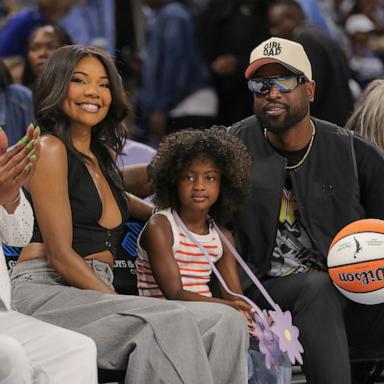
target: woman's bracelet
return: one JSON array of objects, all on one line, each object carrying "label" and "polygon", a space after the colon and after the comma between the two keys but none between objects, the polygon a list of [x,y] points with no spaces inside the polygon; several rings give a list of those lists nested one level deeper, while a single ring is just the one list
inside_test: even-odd
[{"label": "woman's bracelet", "polygon": [[4,205],[13,205],[19,202],[20,200],[20,192],[19,192],[17,197],[14,200],[10,201],[4,203]]}]

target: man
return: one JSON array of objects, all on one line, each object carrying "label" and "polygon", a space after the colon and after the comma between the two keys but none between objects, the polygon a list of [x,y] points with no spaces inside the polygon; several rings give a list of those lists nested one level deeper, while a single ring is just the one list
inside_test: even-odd
[{"label": "man", "polygon": [[314,117],[321,118],[339,125],[343,126],[353,109],[353,98],[349,87],[350,71],[347,60],[344,53],[338,44],[328,35],[318,28],[308,22],[300,5],[295,0],[276,0],[270,7],[268,13],[268,18],[271,35],[291,40],[302,44],[307,54],[312,65],[313,78],[316,82],[317,87],[316,98],[311,106],[311,113]]},{"label": "man", "polygon": [[[384,155],[370,143],[333,124],[310,117],[309,106],[315,99],[315,83],[312,79],[312,67],[302,45],[288,40],[272,37],[259,45],[252,51],[249,65],[246,71],[249,88],[254,95],[254,115],[233,125],[228,130],[246,144],[253,158],[251,197],[233,223],[240,252],[253,267],[276,302],[284,309],[292,312],[294,324],[301,330],[299,338],[304,348],[304,369],[308,383],[331,384],[350,384],[351,379],[348,344],[362,351],[384,352],[384,305],[366,306],[349,301],[336,290],[328,276],[326,260],[329,244],[338,231],[350,222],[367,217],[384,218]],[[261,305],[266,306],[256,288],[248,286],[247,295]]]}]

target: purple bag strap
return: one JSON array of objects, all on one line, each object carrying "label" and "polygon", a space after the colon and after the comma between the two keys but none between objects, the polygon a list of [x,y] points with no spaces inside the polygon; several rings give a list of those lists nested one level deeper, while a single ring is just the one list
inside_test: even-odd
[{"label": "purple bag strap", "polygon": [[[247,302],[258,315],[263,322],[265,327],[270,327],[264,313],[254,302],[247,297],[241,294],[236,293],[231,291],[205,249],[194,237],[182,221],[176,211],[172,211],[175,220],[177,224],[185,233],[190,240],[197,246],[206,258],[212,270],[218,279],[225,290],[230,294],[243,300]],[[217,226],[215,223],[214,227],[222,240],[238,261],[241,260],[240,264],[245,270],[245,271],[257,286],[268,301],[275,309],[276,305],[270,297],[265,289],[240,256],[232,245]],[[245,269],[243,265],[245,265],[247,269]]]},{"label": "purple bag strap", "polygon": [[244,261],[235,248],[231,243],[225,236],[213,220],[213,225],[218,234],[220,238],[227,247],[238,262],[248,276],[257,287],[273,309],[277,310],[277,306],[267,291],[259,280],[254,274],[250,268],[245,261]]}]

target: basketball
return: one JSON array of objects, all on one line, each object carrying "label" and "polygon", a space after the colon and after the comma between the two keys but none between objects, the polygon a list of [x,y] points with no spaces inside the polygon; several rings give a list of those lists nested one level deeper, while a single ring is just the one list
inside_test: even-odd
[{"label": "basketball", "polygon": [[353,222],[342,229],[335,237],[330,245],[327,262],[329,275],[338,290],[348,298],[358,303],[370,305],[384,303],[384,221],[376,219],[364,219]]}]

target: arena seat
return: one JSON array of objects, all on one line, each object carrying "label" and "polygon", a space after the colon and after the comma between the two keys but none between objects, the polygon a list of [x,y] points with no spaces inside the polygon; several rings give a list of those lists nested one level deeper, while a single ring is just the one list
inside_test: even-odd
[{"label": "arena seat", "polygon": [[99,384],[116,383],[120,384],[124,384],[125,372],[124,370],[112,370],[98,368],[98,380]]}]

